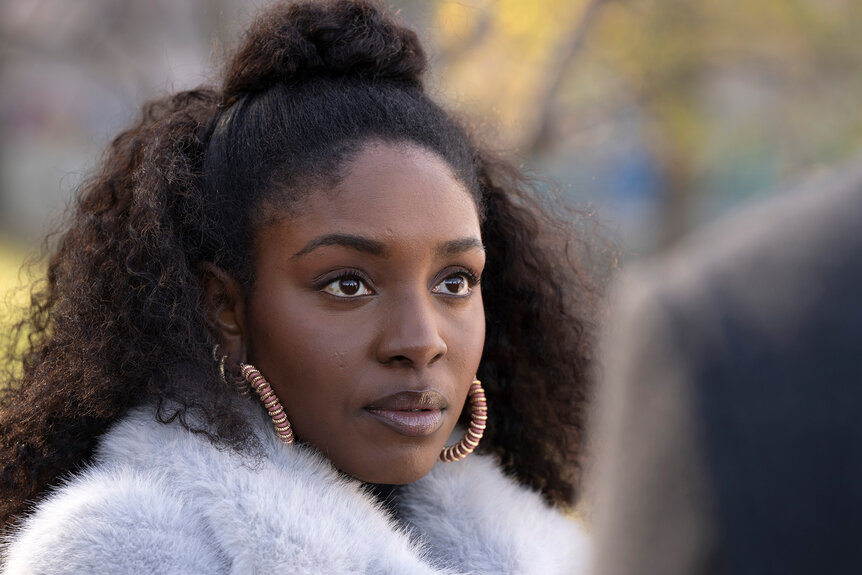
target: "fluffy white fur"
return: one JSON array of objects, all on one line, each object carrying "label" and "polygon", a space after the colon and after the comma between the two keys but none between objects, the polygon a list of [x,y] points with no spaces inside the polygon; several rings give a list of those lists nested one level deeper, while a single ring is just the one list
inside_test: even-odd
[{"label": "fluffy white fur", "polygon": [[336,574],[450,574],[461,573],[576,574],[586,571],[588,542],[578,526],[542,502],[538,495],[503,475],[492,458],[474,455],[458,463],[438,463],[429,475],[403,489],[397,500],[400,522],[393,519],[357,482],[338,473],[326,459],[307,447],[280,445],[263,418],[254,417],[267,454],[261,461],[253,461],[226,450],[215,449],[207,440],[173,424],[156,423],[151,410],[137,410],[113,428],[102,441],[93,466],[74,477],[43,501],[6,544],[4,574],[154,573],[177,574],[331,573]]}]

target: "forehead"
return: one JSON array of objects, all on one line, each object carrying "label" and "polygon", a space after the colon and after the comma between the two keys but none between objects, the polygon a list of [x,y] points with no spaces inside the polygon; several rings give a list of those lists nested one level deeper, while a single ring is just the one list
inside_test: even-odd
[{"label": "forehead", "polygon": [[401,143],[372,143],[364,147],[345,167],[341,180],[334,186],[312,192],[300,201],[287,223],[292,230],[307,234],[336,232],[356,233],[385,241],[387,236],[397,236],[400,241],[418,241],[429,236],[454,235],[460,237],[479,236],[479,218],[474,199],[464,184],[456,178],[450,166],[436,154],[416,145]]}]

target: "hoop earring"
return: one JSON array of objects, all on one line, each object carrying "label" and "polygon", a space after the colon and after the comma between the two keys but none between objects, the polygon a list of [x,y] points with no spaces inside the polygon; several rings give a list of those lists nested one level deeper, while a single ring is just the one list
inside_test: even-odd
[{"label": "hoop earring", "polygon": [[471,453],[478,445],[483,436],[487,421],[487,403],[484,391],[479,380],[475,379],[472,383],[469,392],[471,411],[471,421],[467,433],[457,444],[444,448],[439,457],[440,461],[451,462],[461,460]]},{"label": "hoop earring", "polygon": [[259,396],[261,401],[268,412],[273,422],[277,435],[283,444],[293,444],[295,440],[292,429],[281,403],[270,385],[258,370],[250,364],[240,363],[240,370],[244,378]]},{"label": "hoop earring", "polygon": [[232,387],[228,380],[229,377],[233,382],[233,386],[236,390],[242,396],[247,397],[250,395],[248,385],[246,381],[243,377],[237,377],[229,373],[228,369],[224,366],[228,355],[223,353],[220,357],[218,352],[220,348],[219,344],[216,344],[213,348],[212,354],[213,358],[218,364],[218,370],[220,378],[224,385],[229,388]]}]

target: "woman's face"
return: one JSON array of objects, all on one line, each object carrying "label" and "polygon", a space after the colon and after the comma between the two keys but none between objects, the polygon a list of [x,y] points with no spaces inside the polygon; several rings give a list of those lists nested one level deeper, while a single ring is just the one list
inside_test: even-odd
[{"label": "woman's face", "polygon": [[249,360],[266,377],[281,400],[298,438],[316,447],[342,471],[366,482],[400,484],[417,480],[430,471],[459,417],[482,353],[485,327],[481,292],[477,283],[485,262],[477,211],[472,197],[440,156],[413,145],[369,144],[348,167],[346,176],[335,189],[310,194],[295,213],[261,230],[257,237],[256,281],[243,330]]}]

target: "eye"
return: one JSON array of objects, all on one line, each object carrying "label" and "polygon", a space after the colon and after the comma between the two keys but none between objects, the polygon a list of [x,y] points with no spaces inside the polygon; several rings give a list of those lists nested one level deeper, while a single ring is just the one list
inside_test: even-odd
[{"label": "eye", "polygon": [[454,296],[465,297],[471,294],[473,286],[478,282],[472,275],[466,272],[460,272],[446,277],[433,288],[431,292],[445,295]]},{"label": "eye", "polygon": [[354,298],[373,294],[374,292],[368,287],[363,279],[355,275],[346,275],[337,278],[331,281],[322,288],[322,291],[337,297],[346,298]]}]

